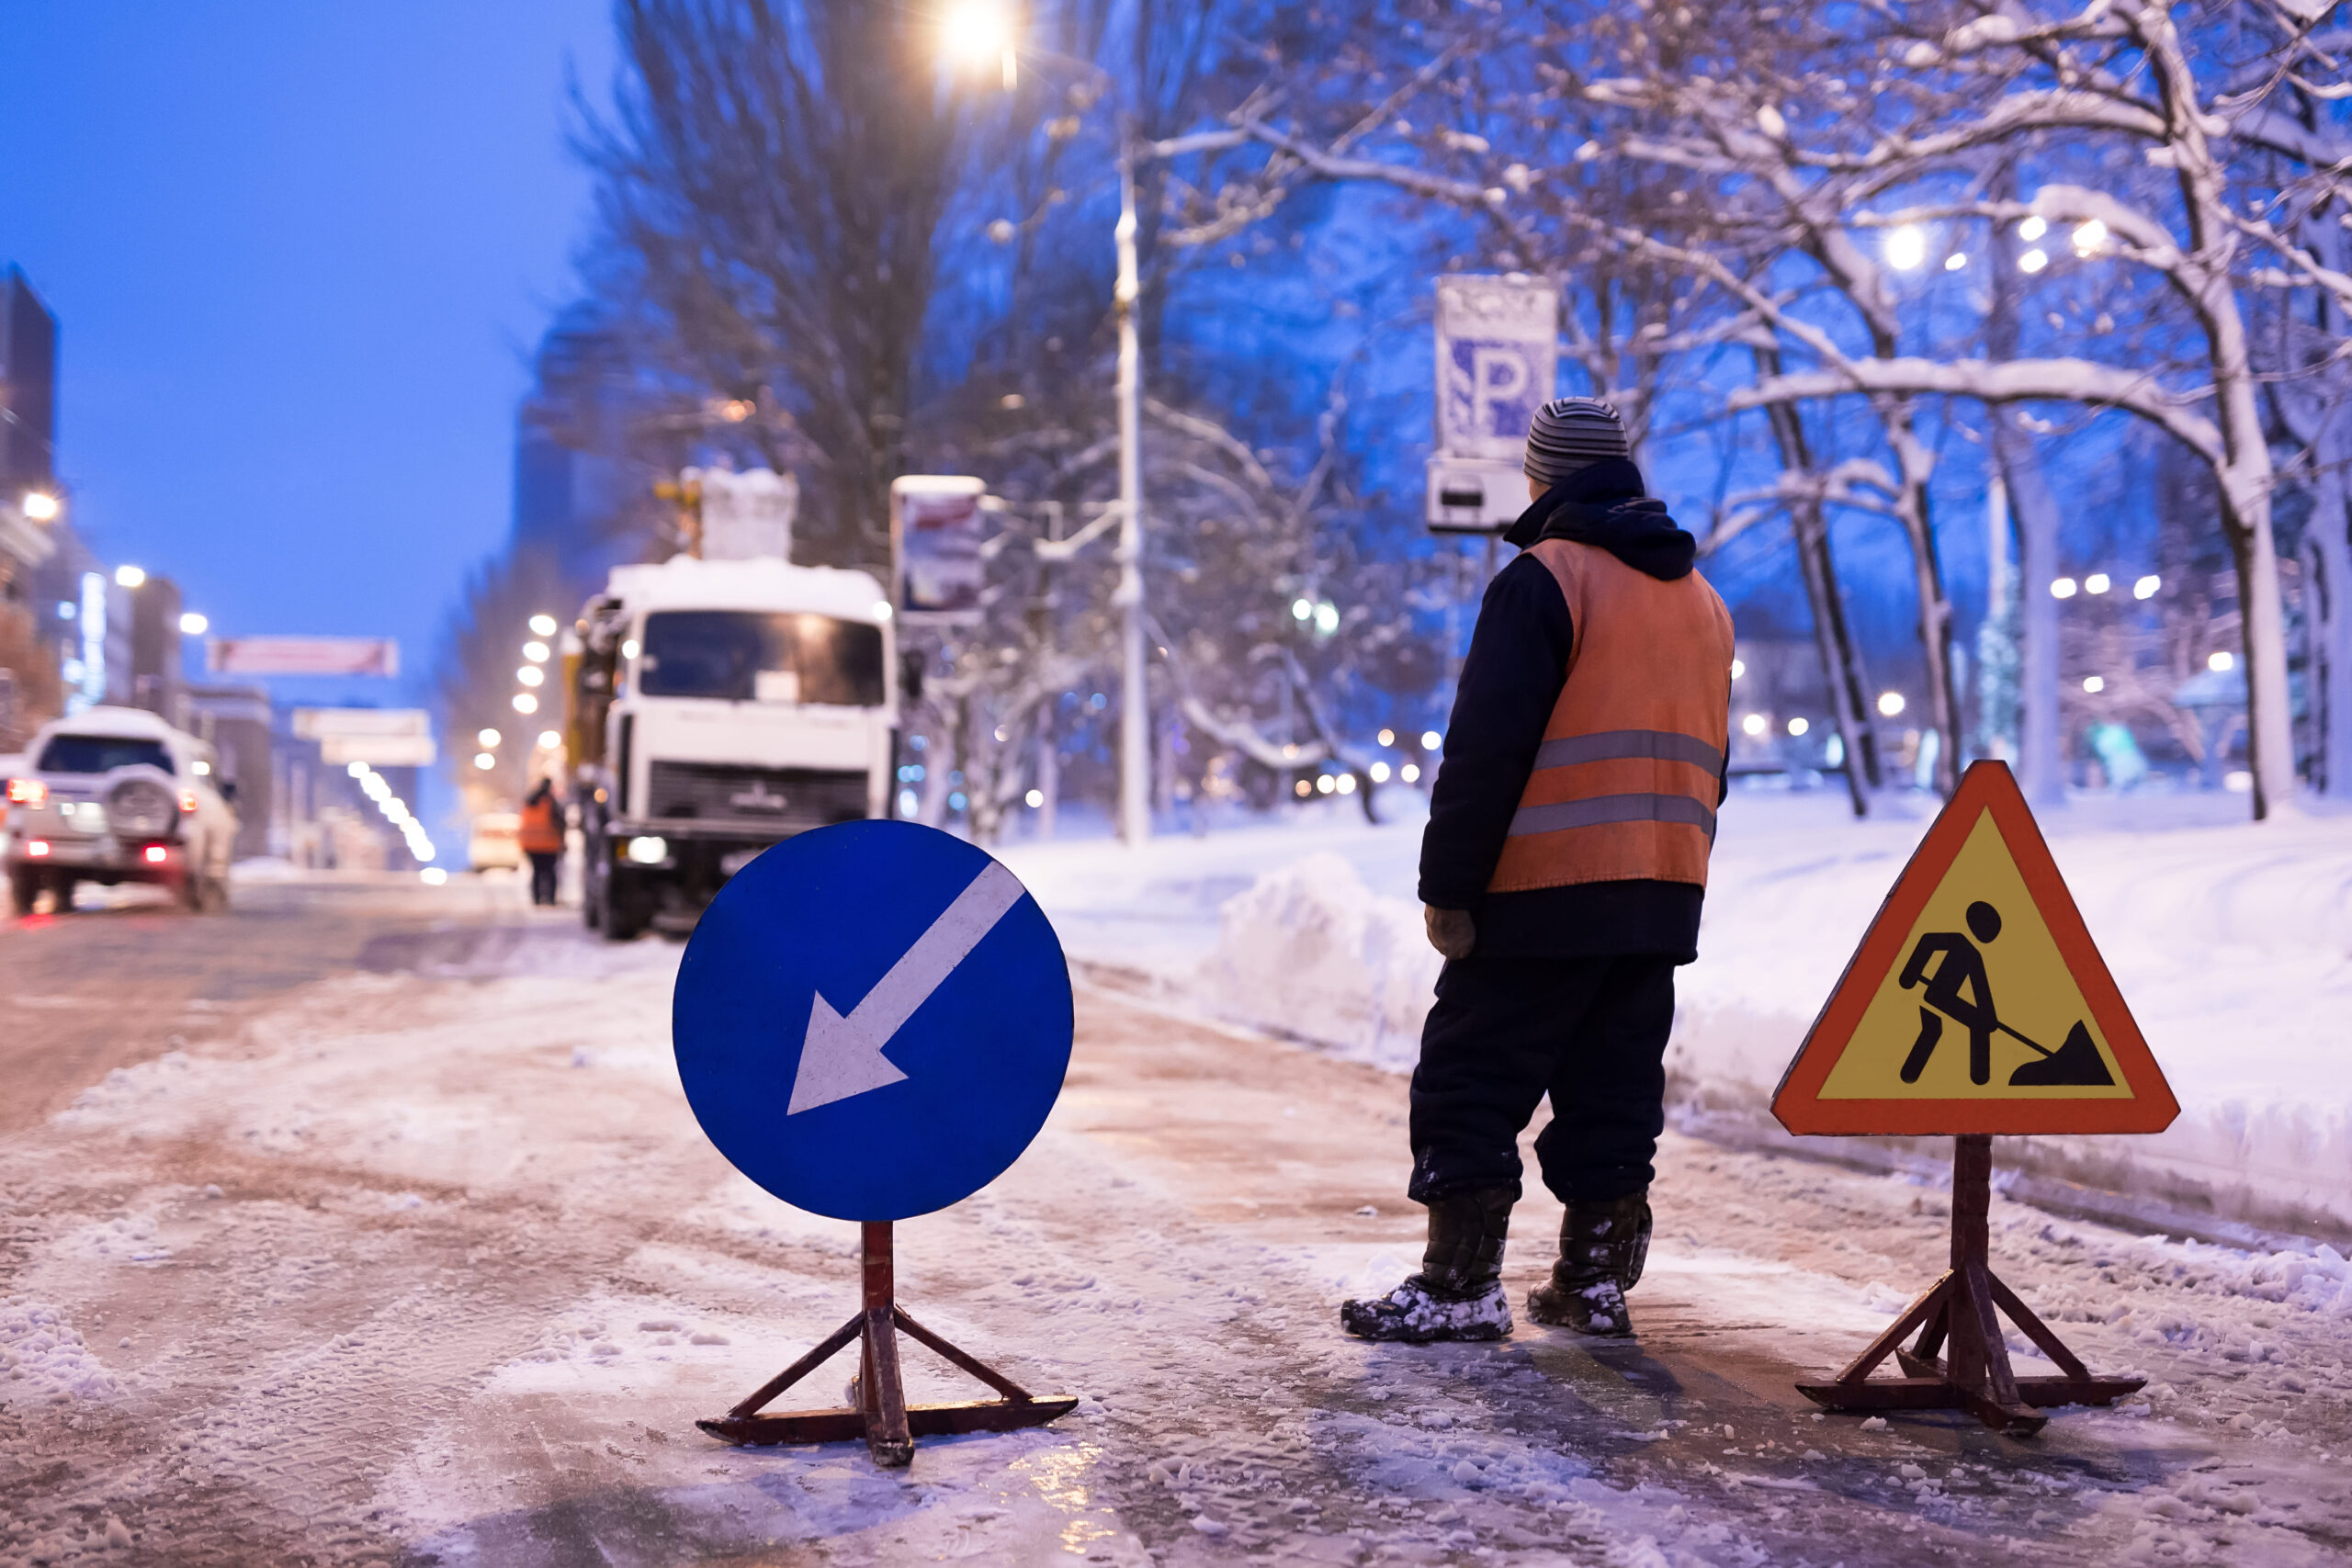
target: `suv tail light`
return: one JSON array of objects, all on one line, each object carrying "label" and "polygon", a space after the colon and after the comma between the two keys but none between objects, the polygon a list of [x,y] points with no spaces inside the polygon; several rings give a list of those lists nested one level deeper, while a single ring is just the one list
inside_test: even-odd
[{"label": "suv tail light", "polygon": [[178,797],[178,805],[180,812],[185,815],[194,814],[198,808],[198,795],[194,790],[180,790]]},{"label": "suv tail light", "polygon": [[48,792],[46,784],[38,779],[12,778],[7,781],[6,796],[11,805],[39,806],[44,803]]}]

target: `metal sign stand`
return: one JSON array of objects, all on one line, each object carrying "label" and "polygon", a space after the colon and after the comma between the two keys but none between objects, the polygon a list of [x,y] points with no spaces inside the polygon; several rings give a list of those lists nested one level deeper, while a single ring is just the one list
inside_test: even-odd
[{"label": "metal sign stand", "polygon": [[[1075,1408],[1076,1396],[1035,1397],[1010,1379],[914,1321],[895,1303],[893,1223],[871,1222],[862,1224],[863,1308],[831,1336],[718,1418],[695,1422],[699,1429],[741,1447],[846,1441],[863,1437],[876,1465],[902,1468],[911,1462],[915,1438],[1007,1431],[1046,1424]],[[896,1337],[901,1331],[1003,1395],[1002,1399],[908,1406],[905,1398]],[[855,1384],[859,1407],[777,1415],[760,1415],[763,1407],[852,1342],[863,1338],[861,1370]]]},{"label": "metal sign stand", "polygon": [[[1991,1134],[1963,1134],[1955,1139],[1951,1269],[1831,1382],[1797,1384],[1803,1394],[1832,1412],[1964,1408],[1995,1430],[2020,1438],[2037,1432],[2048,1420],[2034,1408],[2078,1404],[2106,1405],[2143,1387],[2144,1379],[2093,1379],[2082,1362],[1988,1268]],[[2005,1314],[2062,1371],[2060,1376],[2018,1378],[2013,1372],[1997,1314]],[[1872,1381],[1869,1374],[1892,1352],[1905,1376]],[[1915,1329],[1922,1330],[1915,1347],[1903,1348],[1900,1342]]]}]

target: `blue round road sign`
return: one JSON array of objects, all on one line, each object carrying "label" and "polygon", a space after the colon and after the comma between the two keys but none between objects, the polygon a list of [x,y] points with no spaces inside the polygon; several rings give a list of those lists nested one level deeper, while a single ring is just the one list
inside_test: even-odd
[{"label": "blue round road sign", "polygon": [[807,832],[765,851],[726,885],[700,920],[683,959],[673,998],[673,1042],[682,1080],[695,1118],[722,1154],[754,1182],[797,1207],[845,1221],[890,1221],[932,1212],[969,1196],[1009,1168],[1045,1123],[1066,1075],[1075,1024],[1067,964],[1050,922],[1010,872],[984,852],[936,829],[871,819]]}]

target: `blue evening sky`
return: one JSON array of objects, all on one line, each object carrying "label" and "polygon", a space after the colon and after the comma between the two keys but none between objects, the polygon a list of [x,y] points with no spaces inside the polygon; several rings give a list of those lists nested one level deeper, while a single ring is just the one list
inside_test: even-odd
[{"label": "blue evening sky", "polygon": [[20,264],[62,321],[59,457],[79,526],[104,559],[169,574],[222,632],[397,635],[407,678],[375,701],[423,695],[434,634],[467,569],[508,528],[512,420],[531,344],[571,289],[570,256],[585,229],[589,181],[566,151],[568,65],[600,97],[613,69],[608,12],[602,0],[406,0],[393,6],[249,0],[198,5],[90,3],[1,6],[0,261]]}]

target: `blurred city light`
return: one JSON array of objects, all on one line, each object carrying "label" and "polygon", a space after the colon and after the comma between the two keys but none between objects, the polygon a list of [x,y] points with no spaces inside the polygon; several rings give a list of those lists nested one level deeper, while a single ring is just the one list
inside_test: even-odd
[{"label": "blurred city light", "polygon": [[501,743],[502,738],[501,733],[495,728],[485,728],[478,732],[477,739],[480,746],[486,749],[497,747]]},{"label": "blurred city light", "polygon": [[1967,255],[1963,253],[1956,252],[1947,256],[1943,265],[1948,272],[1956,272],[1963,269],[1967,265]]},{"label": "blurred city light", "polygon": [[2235,665],[2234,654],[2226,650],[2221,650],[2211,654],[2207,661],[2209,670],[2215,671],[2225,672],[2233,669]]},{"label": "blurred city light", "polygon": [[514,711],[527,716],[537,713],[538,703],[537,697],[526,692],[518,694],[511,700]]},{"label": "blurred city light", "polygon": [[2018,268],[2029,275],[2037,274],[2047,266],[2049,258],[2045,251],[2036,248],[2026,251],[2018,259]]},{"label": "blurred city light", "polygon": [[2078,254],[2087,255],[2104,245],[2109,236],[2109,231],[2103,221],[2094,219],[2078,225],[2072,233],[2072,243]]},{"label": "blurred city light", "polygon": [[558,623],[554,617],[544,614],[533,615],[528,624],[530,630],[538,637],[545,637],[553,636],[558,629]]},{"label": "blurred city light", "polygon": [[1424,732],[1421,738],[1422,748],[1426,750],[1437,750],[1442,746],[1442,737],[1440,732],[1433,730]]},{"label": "blurred city light", "polygon": [[2038,241],[2047,232],[2048,225],[2045,220],[2037,215],[2028,217],[2019,223],[2017,231],[2018,238],[2030,243]]},{"label": "blurred city light", "polygon": [[1746,667],[1744,661],[1736,658],[1731,663],[1731,678],[1735,681],[1743,678],[1746,672]]},{"label": "blurred city light", "polygon": [[1745,716],[1740,723],[1743,733],[1750,737],[1758,737],[1763,735],[1769,728],[1769,721],[1761,713],[1751,713]]},{"label": "blurred city light", "polygon": [[353,761],[346,766],[346,773],[353,778],[364,778],[371,772],[369,765],[362,761]]},{"label": "blurred city light", "polygon": [[2107,573],[2092,573],[2084,580],[2083,586],[2087,592],[2095,595],[2106,593],[2111,586],[2111,580]]},{"label": "blurred city light", "polygon": [[497,759],[492,754],[486,751],[477,753],[474,759],[474,764],[478,770],[490,771],[495,767]]},{"label": "blurred city light", "polygon": [[1312,786],[1304,778],[1295,782],[1295,794],[1303,798],[1310,796],[1313,792]]},{"label": "blurred city light", "polygon": [[2051,586],[2051,592],[2053,597],[2063,600],[2071,598],[2076,593],[2078,585],[2074,578],[2063,577],[2053,581]]},{"label": "blurred city light", "polygon": [[142,569],[134,565],[122,565],[116,570],[114,576],[117,584],[126,589],[136,589],[144,583],[147,575]]},{"label": "blurred city light", "polygon": [[1385,783],[1390,777],[1391,770],[1385,761],[1374,761],[1368,770],[1369,776],[1374,784]]},{"label": "blurred city light", "polygon": [[2135,599],[2143,601],[2152,597],[2161,590],[2161,580],[2159,576],[2152,574],[2138,578],[2133,586],[2133,595]]},{"label": "blurred city light", "polygon": [[1809,727],[1809,721],[1802,716],[1790,718],[1787,725],[1787,732],[1793,737],[1801,737],[1807,733]]},{"label": "blurred city light", "polygon": [[1314,602],[1305,598],[1295,600],[1292,609],[1294,618],[1302,622],[1311,619],[1315,612]]},{"label": "blurred city light", "polygon": [[1884,253],[1887,263],[1898,271],[1911,272],[1923,265],[1927,249],[1927,235],[1917,225],[1905,225],[1891,231],[1886,240]]},{"label": "blurred city light", "polygon": [[51,521],[58,516],[61,509],[57,497],[46,491],[31,491],[23,495],[20,510],[27,518],[39,522]]},{"label": "blurred city light", "polygon": [[1025,805],[1032,809],[1041,808],[1044,804],[1045,796],[1041,790],[1032,788],[1026,792],[1023,797]]},{"label": "blurred city light", "polygon": [[525,645],[522,651],[525,658],[534,663],[545,663],[550,656],[550,649],[546,643],[539,641],[532,641]]},{"label": "blurred city light", "polygon": [[209,630],[209,618],[199,612],[185,612],[179,618],[179,629],[184,636],[201,636]]},{"label": "blurred city light", "polygon": [[1004,88],[1011,89],[1016,85],[1013,23],[1009,8],[994,0],[955,0],[942,16],[940,38],[943,53],[953,66],[977,70],[994,63],[1001,68]]},{"label": "blurred city light", "polygon": [[562,738],[560,732],[553,730],[543,730],[538,734],[537,744],[541,750],[555,750],[562,744]]},{"label": "blurred city light", "polygon": [[640,651],[639,646],[636,639],[625,639],[620,649],[624,660],[634,660]]},{"label": "blurred city light", "polygon": [[2102,677],[2096,675],[2085,677],[2082,682],[2082,688],[2086,693],[2096,694],[2104,690],[2105,682]]},{"label": "blurred city light", "polygon": [[1336,632],[1340,618],[1336,605],[1327,601],[1316,605],[1314,611],[1314,624],[1318,633],[1328,636]]},{"label": "blurred city light", "polygon": [[1315,781],[1315,788],[1318,793],[1329,794],[1332,792],[1335,786],[1332,776],[1329,774],[1319,774]]},{"label": "blurred city light", "polygon": [[526,665],[517,668],[516,678],[522,685],[535,688],[542,684],[545,679],[545,672],[535,665]]},{"label": "blurred city light", "polygon": [[1900,693],[1890,691],[1882,694],[1877,701],[1877,709],[1882,716],[1892,717],[1898,716],[1904,712],[1905,705],[1905,699]]},{"label": "blurred city light", "polygon": [[1357,786],[1357,781],[1352,773],[1337,776],[1335,786],[1337,793],[1343,795],[1352,794]]},{"label": "blurred city light", "polygon": [[1384,728],[1377,733],[1376,739],[1378,744],[1383,747],[1393,747],[1396,741],[1395,731],[1391,728]]},{"label": "blurred city light", "polygon": [[1399,769],[1398,776],[1402,782],[1408,784],[1416,783],[1420,776],[1420,771],[1416,764],[1408,762]]},{"label": "blurred city light", "polygon": [[447,871],[437,867],[427,867],[420,873],[421,880],[427,886],[438,886],[446,884],[448,879]]}]

